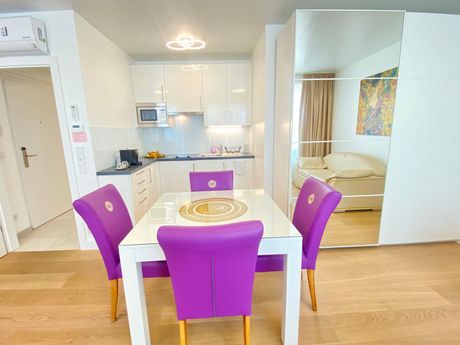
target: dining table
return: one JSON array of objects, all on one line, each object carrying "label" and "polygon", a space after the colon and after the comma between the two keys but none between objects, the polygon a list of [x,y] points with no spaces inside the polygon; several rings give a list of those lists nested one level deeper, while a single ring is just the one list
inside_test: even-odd
[{"label": "dining table", "polygon": [[131,340],[133,345],[151,345],[148,317],[141,266],[142,262],[165,260],[165,256],[157,240],[157,230],[164,225],[197,226],[223,224],[251,220],[259,220],[263,223],[264,231],[258,252],[259,255],[284,255],[284,276],[281,323],[281,339],[284,345],[298,345],[301,280],[302,236],[265,190],[261,189],[246,190],[164,193],[160,197],[119,244],[119,250]]}]

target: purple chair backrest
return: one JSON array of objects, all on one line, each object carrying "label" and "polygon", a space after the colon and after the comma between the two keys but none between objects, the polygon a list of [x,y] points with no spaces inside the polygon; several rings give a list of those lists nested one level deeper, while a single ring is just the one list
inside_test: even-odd
[{"label": "purple chair backrest", "polygon": [[293,219],[293,224],[303,236],[303,251],[310,266],[308,269],[315,269],[316,261],[321,240],[327,223],[332,213],[336,208],[342,197],[340,193],[327,184],[313,177],[309,177],[305,182],[302,187],[296,203]]},{"label": "purple chair backrest", "polygon": [[225,316],[246,315],[251,316],[253,282],[258,249],[263,233],[263,224],[259,221],[248,221],[239,223],[211,226],[188,227],[184,226],[161,226],[158,232],[158,241],[164,252],[170,273],[176,302],[177,316],[179,320]]},{"label": "purple chair backrest", "polygon": [[192,172],[189,173],[191,192],[200,191],[226,190],[233,190],[233,170],[229,170],[227,171],[214,171]]},{"label": "purple chair backrest", "polygon": [[84,220],[95,239],[104,261],[109,279],[117,279],[116,268],[120,261],[118,249],[118,245],[133,227],[127,208],[118,190],[111,184],[109,184],[74,201],[73,205],[75,209]]}]

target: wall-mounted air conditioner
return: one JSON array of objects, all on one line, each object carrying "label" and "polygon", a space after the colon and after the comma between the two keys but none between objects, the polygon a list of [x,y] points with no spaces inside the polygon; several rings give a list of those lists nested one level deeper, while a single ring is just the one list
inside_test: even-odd
[{"label": "wall-mounted air conditioner", "polygon": [[43,22],[35,18],[29,17],[10,17],[8,18],[0,18],[0,56],[34,55],[39,55],[48,54],[48,50],[45,27]]}]

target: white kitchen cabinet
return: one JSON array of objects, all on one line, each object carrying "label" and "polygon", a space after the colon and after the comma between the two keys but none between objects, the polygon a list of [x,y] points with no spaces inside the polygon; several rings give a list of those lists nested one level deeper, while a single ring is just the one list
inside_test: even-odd
[{"label": "white kitchen cabinet", "polygon": [[206,126],[221,125],[227,124],[228,114],[227,80],[227,68],[226,64],[209,64],[207,68],[202,70],[203,80],[204,108],[204,122]]},{"label": "white kitchen cabinet", "polygon": [[131,69],[134,99],[136,103],[154,102],[165,102],[166,98],[164,80],[164,74],[163,65],[132,65]]},{"label": "white kitchen cabinet", "polygon": [[164,65],[165,82],[168,113],[203,112],[203,89],[201,68],[195,69],[185,67],[191,65],[175,64]]},{"label": "white kitchen cabinet", "polygon": [[228,123],[231,125],[250,125],[251,105],[251,65],[246,63],[241,63],[237,64],[227,64],[227,77],[228,99]]},{"label": "white kitchen cabinet", "polygon": [[226,170],[234,170],[234,189],[253,189],[253,159],[226,159],[225,162],[226,166]]},{"label": "white kitchen cabinet", "polygon": [[159,165],[160,172],[161,188],[164,193],[171,192],[183,192],[190,191],[189,174],[190,171],[193,171],[194,167],[193,165],[194,161],[162,161]]},{"label": "white kitchen cabinet", "polygon": [[206,70],[203,70],[203,82],[204,104],[205,126],[213,126],[250,125],[251,105],[251,65],[247,63],[237,63],[233,64],[210,64]]},{"label": "white kitchen cabinet", "polygon": [[214,160],[197,160],[193,162],[194,171],[221,171],[225,170],[225,161],[221,159],[218,159]]},{"label": "white kitchen cabinet", "polygon": [[137,223],[152,206],[161,195],[161,189],[158,163],[153,163],[140,170],[130,175],[98,175],[98,183],[100,187],[104,186],[108,184],[113,184],[117,189],[121,195],[126,205],[131,217],[133,224]]}]

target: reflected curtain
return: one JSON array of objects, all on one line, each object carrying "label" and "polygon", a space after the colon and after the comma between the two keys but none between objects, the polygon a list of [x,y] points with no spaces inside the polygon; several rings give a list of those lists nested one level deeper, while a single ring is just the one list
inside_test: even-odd
[{"label": "reflected curtain", "polygon": [[[328,73],[326,74],[307,74],[302,76],[304,80],[302,84],[302,89],[300,105],[299,139],[301,142],[310,141],[330,141],[332,137],[332,112],[334,88],[334,80],[317,80],[321,78],[334,78],[336,74]],[[306,157],[313,157],[318,156],[323,157],[331,152],[331,142],[323,143],[299,144],[299,156]]]}]

